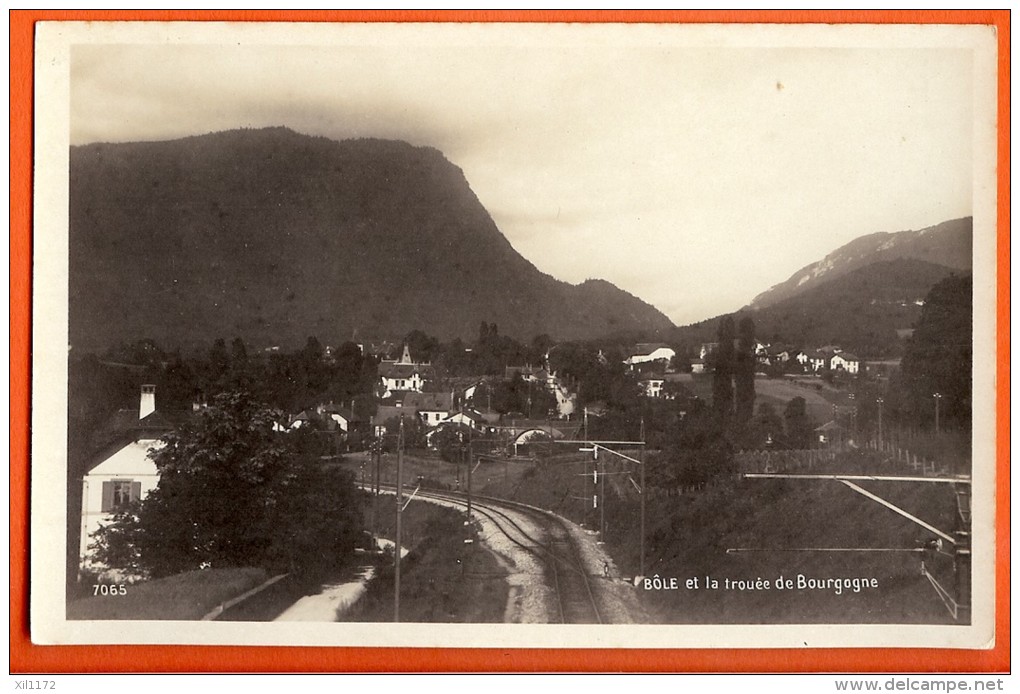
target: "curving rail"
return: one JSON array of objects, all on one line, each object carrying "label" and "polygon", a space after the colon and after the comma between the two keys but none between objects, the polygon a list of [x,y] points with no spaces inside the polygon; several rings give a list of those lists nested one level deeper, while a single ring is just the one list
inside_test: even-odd
[{"label": "curving rail", "polygon": [[[472,495],[472,510],[487,519],[510,541],[541,560],[548,568],[557,600],[560,622],[566,624],[602,624],[603,620],[588,573],[585,569],[576,544],[564,520],[543,509],[518,502],[492,497]],[[545,542],[535,538],[504,510],[511,510],[539,519],[549,536]],[[466,494],[450,491],[418,490],[417,497],[436,499],[466,507]],[[395,492],[395,486],[381,485],[387,492]]]}]

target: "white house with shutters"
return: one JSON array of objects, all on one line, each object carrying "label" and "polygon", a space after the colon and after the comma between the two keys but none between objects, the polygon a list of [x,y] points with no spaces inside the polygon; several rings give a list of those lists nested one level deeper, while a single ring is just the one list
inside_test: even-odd
[{"label": "white house with shutters", "polygon": [[110,521],[115,513],[130,503],[142,499],[158,485],[159,475],[156,465],[150,456],[150,450],[162,448],[161,436],[174,427],[167,418],[155,410],[155,385],[142,385],[140,406],[137,411],[122,410],[116,414],[118,435],[97,454],[95,460],[82,479],[82,494],[79,551],[83,567],[89,567],[89,545],[94,541],[91,537],[103,524]]},{"label": "white house with shutters", "polygon": [[394,361],[382,361],[378,367],[378,373],[382,383],[383,397],[387,397],[397,391],[405,391],[422,392],[426,383],[434,377],[434,369],[430,364],[414,362],[411,358],[408,346],[405,343],[400,360]]},{"label": "white house with shutters", "polygon": [[860,367],[860,359],[855,355],[848,352],[839,352],[832,357],[830,363],[830,369],[833,371],[845,371],[846,373],[855,374],[859,373]]}]

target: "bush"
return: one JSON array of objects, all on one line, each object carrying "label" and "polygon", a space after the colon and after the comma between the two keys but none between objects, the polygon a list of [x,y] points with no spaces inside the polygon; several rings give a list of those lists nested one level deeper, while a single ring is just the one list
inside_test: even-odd
[{"label": "bush", "polygon": [[165,447],[151,452],[160,474],[159,484],[140,504],[121,513],[95,536],[98,555],[107,566],[157,578],[194,569],[248,566],[273,567],[293,571],[312,571],[335,563],[353,550],[360,528],[359,500],[350,471],[323,467],[297,436],[273,431],[274,412],[240,394],[220,395],[199,419],[164,437]]}]

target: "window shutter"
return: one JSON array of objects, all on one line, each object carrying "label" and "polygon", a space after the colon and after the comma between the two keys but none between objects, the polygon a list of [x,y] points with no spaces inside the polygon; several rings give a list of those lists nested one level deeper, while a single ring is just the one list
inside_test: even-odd
[{"label": "window shutter", "polygon": [[101,510],[104,514],[113,510],[113,485],[112,481],[104,481],[102,484],[102,501]]},{"label": "window shutter", "polygon": [[133,502],[140,500],[141,488],[141,483],[137,481],[132,481],[130,491],[130,501]]}]

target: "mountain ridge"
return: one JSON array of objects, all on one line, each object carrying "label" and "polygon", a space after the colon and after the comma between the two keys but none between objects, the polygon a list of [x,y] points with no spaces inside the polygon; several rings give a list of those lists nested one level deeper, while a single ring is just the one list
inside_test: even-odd
[{"label": "mountain ridge", "polygon": [[480,321],[496,322],[504,334],[528,338],[545,332],[559,339],[588,338],[622,330],[663,331],[674,326],[659,310],[603,280],[571,285],[543,273],[513,248],[473,192],[463,172],[436,149],[393,140],[366,139],[341,141],[302,135],[286,128],[226,131],[174,140],[134,143],[94,143],[70,148],[70,340],[76,348],[97,349],[119,341],[150,338],[167,345],[189,345],[237,335],[254,344],[301,344],[309,334],[326,341],[348,339],[352,333],[400,336],[417,327],[441,338],[474,337]]},{"label": "mountain ridge", "polygon": [[948,267],[960,271],[970,271],[972,265],[973,217],[963,217],[921,229],[896,232],[878,232],[863,235],[829,253],[825,257],[798,270],[788,279],[758,294],[744,309],[760,309],[792,297],[874,262],[899,258],[910,258]]},{"label": "mountain ridge", "polygon": [[[864,359],[900,356],[904,345],[896,331],[913,328],[920,317],[924,299],[931,287],[952,274],[970,274],[952,268],[911,258],[895,258],[871,263],[796,295],[758,309],[743,309],[737,313],[754,319],[758,339],[767,344],[776,342],[803,349],[810,349],[829,344],[838,345]],[[701,343],[715,341],[720,315],[697,323],[679,327],[673,332],[675,341],[686,346],[689,353]]]}]

